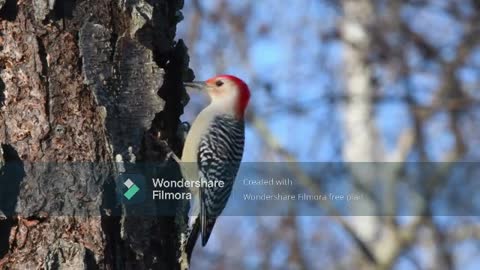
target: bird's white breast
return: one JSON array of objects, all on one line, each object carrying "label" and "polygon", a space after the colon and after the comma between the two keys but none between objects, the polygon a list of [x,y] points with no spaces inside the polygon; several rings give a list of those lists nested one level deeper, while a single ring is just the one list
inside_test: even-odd
[{"label": "bird's white breast", "polygon": [[234,114],[233,106],[228,102],[224,100],[217,102],[213,101],[211,104],[201,111],[193,123],[186,138],[181,160],[182,162],[181,166],[182,174],[186,181],[199,181],[199,172],[197,163],[198,157],[199,145],[204,135],[208,132],[211,125],[215,118],[220,115],[230,114]]}]

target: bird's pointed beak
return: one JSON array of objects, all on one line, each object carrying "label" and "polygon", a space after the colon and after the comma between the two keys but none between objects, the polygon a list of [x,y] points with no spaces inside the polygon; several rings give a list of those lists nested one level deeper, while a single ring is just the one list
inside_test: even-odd
[{"label": "bird's pointed beak", "polygon": [[195,81],[193,82],[184,82],[184,86],[187,88],[199,90],[201,90],[205,89],[207,85],[205,81]]}]

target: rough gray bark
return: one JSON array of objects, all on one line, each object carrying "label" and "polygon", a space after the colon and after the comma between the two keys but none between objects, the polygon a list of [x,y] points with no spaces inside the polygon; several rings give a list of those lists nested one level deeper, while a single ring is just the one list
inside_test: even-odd
[{"label": "rough gray bark", "polygon": [[[0,174],[0,184],[10,184],[17,193],[12,196],[3,196],[10,208],[2,210],[8,218],[0,221],[0,269],[176,269],[176,234],[175,216],[159,218],[128,217],[129,209],[120,205],[115,196],[115,177],[128,169],[128,163],[145,161],[164,162],[170,148],[179,155],[183,143],[177,135],[186,95],[181,82],[191,78],[185,46],[182,42],[174,43],[176,24],[181,19],[182,0],[148,1],[144,0],[124,1],[91,0],[77,1],[32,0],[19,2],[8,0],[0,2],[0,78],[0,138],[1,150],[0,167],[5,161],[15,167],[4,166]],[[124,161],[121,171],[115,161]],[[16,172],[13,178],[7,176],[12,170]]]}]

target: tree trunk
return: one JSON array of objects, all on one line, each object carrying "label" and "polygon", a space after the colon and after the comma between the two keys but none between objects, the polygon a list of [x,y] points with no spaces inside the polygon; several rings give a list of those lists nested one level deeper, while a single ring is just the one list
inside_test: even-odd
[{"label": "tree trunk", "polygon": [[[391,210],[395,196],[376,197],[375,190],[382,189],[394,192],[394,184],[396,169],[391,165],[377,163],[385,159],[383,146],[379,138],[374,113],[374,102],[375,86],[373,82],[373,66],[370,60],[374,36],[373,31],[376,22],[374,1],[368,0],[342,0],[342,5],[344,12],[344,17],[341,29],[342,36],[345,46],[345,77],[348,100],[344,110],[344,116],[345,144],[343,154],[345,161],[349,163],[351,173],[358,192],[368,191],[372,193],[364,192],[362,199],[352,205],[352,216],[346,218],[361,245],[361,249],[366,260],[359,260],[366,263],[362,265],[362,269],[387,269],[394,263],[395,255],[400,248],[398,239],[400,238],[392,226],[393,222],[385,222],[385,209]],[[381,184],[376,179],[382,179]]]},{"label": "tree trunk", "polygon": [[22,1],[0,1],[0,78],[0,169],[0,269],[176,269],[177,227],[174,214],[160,218],[128,215],[134,210],[118,201],[118,176],[129,172],[132,163],[145,162],[162,163],[170,149],[179,155],[183,142],[178,135],[179,119],[187,98],[181,82],[192,78],[185,47],[182,42],[174,43],[176,25],[181,19],[182,0],[134,0],[126,1],[88,0],[80,1],[30,0]]},{"label": "tree trunk", "polygon": [[[344,18],[341,27],[342,39],[345,45],[345,88],[348,96],[348,100],[344,108],[344,118],[345,144],[343,150],[344,161],[349,162],[351,172],[356,182],[367,190],[372,190],[375,173],[371,162],[378,160],[376,146],[380,149],[374,123],[373,110],[373,98],[372,72],[368,61],[371,44],[370,28],[373,24],[374,14],[373,3],[369,0],[342,0],[342,5],[344,12]],[[379,224],[376,216],[373,203],[369,197],[353,204],[353,216],[347,218],[356,236],[365,245],[368,261],[375,263],[376,258],[370,244],[374,241]],[[364,264],[361,268],[371,269],[371,264]]]}]

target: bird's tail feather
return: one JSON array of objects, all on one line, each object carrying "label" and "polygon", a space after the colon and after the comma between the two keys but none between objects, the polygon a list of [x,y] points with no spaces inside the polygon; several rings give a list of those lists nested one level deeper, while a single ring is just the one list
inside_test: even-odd
[{"label": "bird's tail feather", "polygon": [[189,263],[190,262],[192,253],[198,238],[200,230],[200,223],[198,217],[193,225],[192,230],[190,233],[186,246],[186,250],[188,258]]},{"label": "bird's tail feather", "polygon": [[202,246],[205,246],[207,243],[211,234],[214,225],[216,221],[216,218],[211,216],[207,213],[206,205],[203,200],[203,193],[201,193],[201,199],[200,218],[201,228],[202,242]]}]

